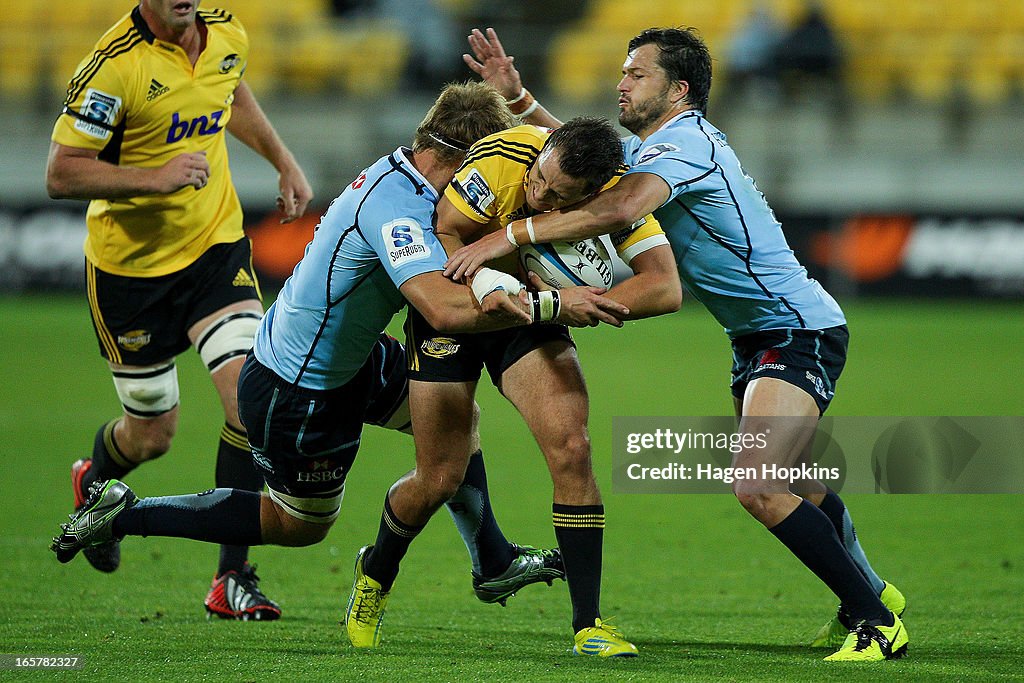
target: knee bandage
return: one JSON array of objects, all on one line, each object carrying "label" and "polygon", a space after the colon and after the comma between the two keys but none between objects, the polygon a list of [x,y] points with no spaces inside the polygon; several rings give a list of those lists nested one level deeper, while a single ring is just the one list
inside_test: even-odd
[{"label": "knee bandage", "polygon": [[252,348],[255,335],[262,315],[252,311],[238,311],[222,316],[214,321],[198,335],[195,345],[200,356],[211,374],[215,372],[232,359],[245,355]]},{"label": "knee bandage", "polygon": [[114,384],[123,407],[127,414],[141,418],[153,418],[170,411],[179,403],[179,390],[175,363],[171,361],[162,365],[145,368],[120,368],[112,371]]},{"label": "knee bandage", "polygon": [[344,482],[340,488],[328,493],[308,498],[296,496],[292,496],[268,487],[268,495],[275,504],[290,515],[303,521],[324,524],[331,524],[338,518],[345,491]]}]

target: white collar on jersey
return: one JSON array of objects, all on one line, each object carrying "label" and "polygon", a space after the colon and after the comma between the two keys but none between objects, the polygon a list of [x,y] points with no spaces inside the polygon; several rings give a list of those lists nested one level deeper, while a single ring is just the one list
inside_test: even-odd
[{"label": "white collar on jersey", "polygon": [[438,192],[426,178],[414,165],[405,153],[406,148],[399,146],[394,153],[395,157],[399,159],[407,171],[418,179],[434,199],[439,199],[440,196]]}]

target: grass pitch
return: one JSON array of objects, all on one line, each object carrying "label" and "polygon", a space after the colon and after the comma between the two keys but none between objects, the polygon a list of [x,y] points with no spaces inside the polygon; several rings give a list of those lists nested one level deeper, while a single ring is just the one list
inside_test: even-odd
[{"label": "grass pitch", "polygon": [[[728,496],[630,496],[610,494],[610,444],[612,415],[729,415],[727,340],[712,319],[691,302],[676,316],[575,334],[591,391],[595,467],[604,490],[608,518],[602,608],[641,649],[637,660],[599,661],[570,655],[569,603],[565,584],[531,587],[502,607],[479,604],[472,595],[467,554],[444,512],[414,542],[389,604],[382,648],[356,652],[339,627],[356,550],[374,538],[386,487],[413,464],[409,439],[369,428],[348,485],[342,515],[326,541],[306,549],[256,548],[252,553],[267,593],[282,605],[284,618],[271,624],[207,621],[201,604],[216,564],[217,548],[191,541],[128,538],[123,547],[123,566],[113,575],[101,575],[82,559],[60,566],[46,547],[70,507],[69,465],[89,451],[95,428],[118,412],[116,397],[94,342],[84,298],[0,297],[3,386],[0,396],[3,514],[0,523],[0,654],[82,656],[86,668],[57,675],[74,680],[607,681],[808,680],[983,680],[1021,678],[1024,642],[1020,596],[1024,586],[1024,515],[1016,496],[850,496],[848,500],[863,544],[876,569],[909,596],[910,657],[880,666],[836,666],[820,661],[826,652],[802,647],[836,607],[833,596]],[[847,305],[852,333],[851,357],[831,410],[837,415],[1024,414],[1024,398],[1019,389],[1024,306],[1007,304],[899,302]],[[488,386],[481,386],[483,440],[495,509],[510,540],[551,546],[550,482],[539,453],[514,411]],[[197,358],[188,354],[178,362],[183,401],[180,428],[172,453],[132,474],[128,481],[141,496],[195,492],[211,486],[221,407]],[[7,670],[0,679],[47,675]]]}]

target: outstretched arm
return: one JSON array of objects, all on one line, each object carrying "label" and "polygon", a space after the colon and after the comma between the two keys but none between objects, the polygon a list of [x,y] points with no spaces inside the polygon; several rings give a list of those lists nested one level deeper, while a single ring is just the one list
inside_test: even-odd
[{"label": "outstretched arm", "polygon": [[290,222],[302,216],[314,194],[300,166],[283,142],[262,110],[248,85],[242,80],[236,89],[228,131],[271,163],[279,173],[279,195],[277,199],[278,208],[284,216],[281,222]]},{"label": "outstretched arm", "polygon": [[[667,202],[670,196],[670,188],[660,177],[649,173],[628,173],[614,186],[572,207],[539,215],[526,220],[514,221],[510,231],[517,244],[576,240],[611,233],[628,227]],[[487,262],[510,253],[517,247],[508,239],[507,233],[497,232],[486,236],[474,243],[459,249],[446,263],[445,275],[456,278],[472,275]]]},{"label": "outstretched arm", "polygon": [[529,115],[522,116],[525,122],[550,128],[558,128],[563,124],[540,104],[534,100],[532,95],[523,87],[520,74],[514,65],[514,57],[507,55],[493,27],[486,29],[486,33],[474,28],[468,37],[469,44],[474,54],[463,54],[463,59],[468,66],[486,82],[492,85],[505,97],[514,113],[521,114],[529,110]]}]

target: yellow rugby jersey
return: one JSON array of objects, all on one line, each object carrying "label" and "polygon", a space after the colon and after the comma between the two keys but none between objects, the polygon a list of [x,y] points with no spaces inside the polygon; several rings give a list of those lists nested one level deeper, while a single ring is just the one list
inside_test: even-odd
[{"label": "yellow rugby jersey", "polygon": [[124,276],[153,277],[178,271],[192,263],[214,244],[237,241],[243,237],[241,207],[230,176],[225,135],[235,91],[245,69],[249,49],[246,31],[232,14],[218,9],[199,11],[196,20],[207,27],[206,45],[194,67],[181,47],[156,39],[136,7],[99,40],[93,52],[81,62],[69,85],[64,107],[54,126],[51,140],[62,145],[97,150],[101,160],[126,166],[159,167],[181,153],[205,152],[211,169],[208,184],[199,191],[190,186],[169,194],[90,202],[87,214],[88,235],[84,247],[87,259],[102,271]]},{"label": "yellow rugby jersey", "polygon": [[[527,175],[550,134],[550,130],[530,125],[523,125],[484,137],[471,147],[465,161],[446,190],[445,196],[462,213],[476,222],[487,226],[487,232],[504,230],[509,223],[538,213],[529,206],[526,200]],[[622,260],[628,264],[638,254],[668,241],[658,221],[650,214],[632,226],[611,235],[611,241]],[[627,169],[623,165],[601,191],[615,185]]]}]

